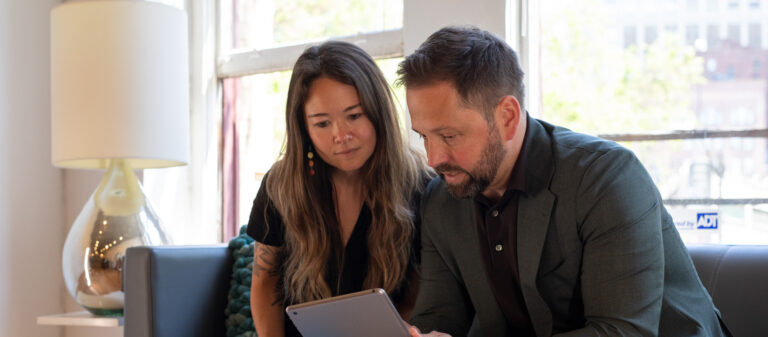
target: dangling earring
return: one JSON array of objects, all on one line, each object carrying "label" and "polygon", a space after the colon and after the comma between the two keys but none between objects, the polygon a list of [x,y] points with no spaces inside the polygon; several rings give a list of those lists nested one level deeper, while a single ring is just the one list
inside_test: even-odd
[{"label": "dangling earring", "polygon": [[312,147],[313,146],[309,145],[309,149],[307,153],[308,162],[309,168],[309,175],[312,176],[315,174],[314,165],[315,165],[313,159],[314,155],[312,151]]}]

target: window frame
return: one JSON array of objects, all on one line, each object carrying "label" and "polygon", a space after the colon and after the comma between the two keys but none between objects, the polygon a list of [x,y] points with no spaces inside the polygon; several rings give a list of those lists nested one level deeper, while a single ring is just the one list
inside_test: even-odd
[{"label": "window frame", "polygon": [[[674,131],[658,130],[654,132],[638,133],[599,134],[595,136],[618,142],[633,141],[659,141],[693,139],[724,138],[740,139],[749,138],[768,138],[768,127],[758,129],[734,129],[728,130],[700,129],[678,130]],[[717,198],[685,199],[669,198],[662,201],[667,205],[729,205],[738,204],[751,205],[768,203],[768,198]],[[531,39],[526,39],[521,47],[521,52],[528,52],[527,58],[537,57],[539,38],[540,34],[538,30],[540,26],[538,22],[539,13],[534,10],[529,10],[526,14],[533,18],[527,27],[533,37],[533,42],[531,46]],[[534,76],[526,76],[526,97],[539,97],[534,95],[541,94],[541,78]],[[526,74],[540,74],[539,64],[529,64],[523,63],[523,69]],[[721,31],[725,23],[714,25],[717,38],[722,38]],[[708,1],[705,5],[710,5],[724,6],[718,1]],[[529,109],[529,113],[534,110],[532,114],[537,117],[540,110],[536,109]],[[527,100],[527,104],[531,105],[538,103],[533,100]],[[689,24],[684,26],[700,26],[703,24],[693,25]],[[535,94],[532,90],[538,90]]]},{"label": "window frame", "polygon": [[[219,57],[217,65],[217,78],[222,79],[248,76],[250,75],[283,71],[292,69],[294,63],[305,49],[327,39],[323,39],[310,42],[271,48],[232,52]],[[328,38],[352,43],[359,46],[375,59],[399,57],[403,56],[403,29],[398,29],[342,36]]]},{"label": "window frame", "polygon": [[[204,95],[209,100],[215,100],[219,103],[215,108],[207,107],[208,111],[214,114],[222,126],[223,106],[223,84],[226,79],[290,70],[298,57],[307,47],[331,39],[347,41],[358,45],[375,59],[395,58],[410,54],[432,33],[441,27],[453,24],[474,25],[489,31],[507,40],[514,49],[519,50],[525,45],[526,35],[528,0],[474,0],[470,7],[462,0],[435,0],[403,1],[403,25],[399,29],[332,37],[262,49],[242,50],[227,50],[220,42],[223,27],[222,14],[225,0],[204,0],[205,3],[214,2],[216,7],[214,23],[215,29],[215,78],[217,89],[215,96],[209,92]],[[218,218],[220,238],[227,240],[233,224],[223,223],[230,222],[231,212],[225,213],[223,202],[226,191],[222,179],[222,153],[219,157],[218,192],[219,199]],[[414,132],[408,132],[411,143],[418,146],[423,145]],[[406,131],[411,129],[410,118],[406,114],[405,125]],[[524,66],[530,61],[521,53],[521,62]],[[510,25],[506,23],[513,19],[522,24]],[[211,28],[210,22],[204,27]],[[238,213],[244,210],[234,210]]]},{"label": "window frame", "polygon": [[[616,142],[657,141],[696,139],[703,139],[726,138],[734,139],[757,138],[768,138],[768,128],[763,128],[759,129],[744,129],[722,130],[698,129],[682,130],[666,132],[652,133],[599,134],[598,137]],[[709,205],[747,205],[768,204],[768,198],[668,198],[663,200],[664,204],[670,206]]]},{"label": "window frame", "polygon": [[[456,23],[473,24],[501,36],[518,52],[522,66],[526,74],[538,74],[541,66],[537,44],[539,35],[537,23],[540,11],[539,6],[526,0],[476,0],[470,10],[459,0],[423,0],[419,1],[403,1],[403,26],[398,29],[334,37],[272,48],[224,52],[219,44],[215,44],[215,79],[218,84],[216,99],[221,100],[221,84],[224,79],[280,71],[290,70],[296,59],[306,47],[328,39],[337,39],[357,44],[376,59],[400,57],[410,54],[430,34],[442,26]],[[768,129],[735,129],[731,130],[690,130],[625,134],[603,134],[597,136],[614,141],[644,141],[677,140],[697,138],[768,138]],[[665,203],[672,205],[704,204],[709,205],[745,204],[766,203],[768,199],[664,199]],[[541,95],[541,79],[534,76],[525,76],[526,97],[535,98]],[[541,112],[540,99],[528,99],[526,109],[535,117]],[[215,19],[216,37],[221,37],[218,11]],[[214,114],[221,117],[221,103],[215,106]],[[412,143],[421,144],[415,134],[409,133]],[[215,2],[219,12],[221,0],[206,0]],[[410,119],[406,117],[406,127],[410,130]],[[704,2],[705,11],[711,2]],[[212,94],[208,93],[209,101]]]}]

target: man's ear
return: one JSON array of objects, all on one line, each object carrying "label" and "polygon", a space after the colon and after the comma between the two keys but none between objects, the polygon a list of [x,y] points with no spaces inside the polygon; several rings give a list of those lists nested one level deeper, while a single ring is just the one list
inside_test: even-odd
[{"label": "man's ear", "polygon": [[520,119],[523,118],[519,102],[513,95],[508,95],[501,98],[495,110],[495,115],[497,126],[501,134],[501,136],[504,141],[511,140],[517,132],[520,123]]}]

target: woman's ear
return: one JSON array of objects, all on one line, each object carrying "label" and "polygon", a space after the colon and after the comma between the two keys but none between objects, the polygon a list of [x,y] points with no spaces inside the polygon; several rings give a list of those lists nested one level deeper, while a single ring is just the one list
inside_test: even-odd
[{"label": "woman's ear", "polygon": [[513,95],[508,95],[501,98],[495,110],[495,117],[497,126],[501,134],[503,141],[511,140],[516,134],[523,116],[519,102]]}]

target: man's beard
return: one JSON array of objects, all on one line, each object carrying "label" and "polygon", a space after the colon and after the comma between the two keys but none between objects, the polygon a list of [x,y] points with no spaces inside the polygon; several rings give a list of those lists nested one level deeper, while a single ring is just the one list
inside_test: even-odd
[{"label": "man's beard", "polygon": [[469,172],[457,166],[446,164],[439,165],[435,169],[445,182],[444,171],[463,172],[469,177],[465,182],[454,184],[446,183],[449,193],[456,198],[473,198],[483,191],[488,187],[495,176],[504,157],[505,153],[500,137],[495,127],[493,127],[488,138],[488,144],[483,150],[481,157],[477,165]]}]

